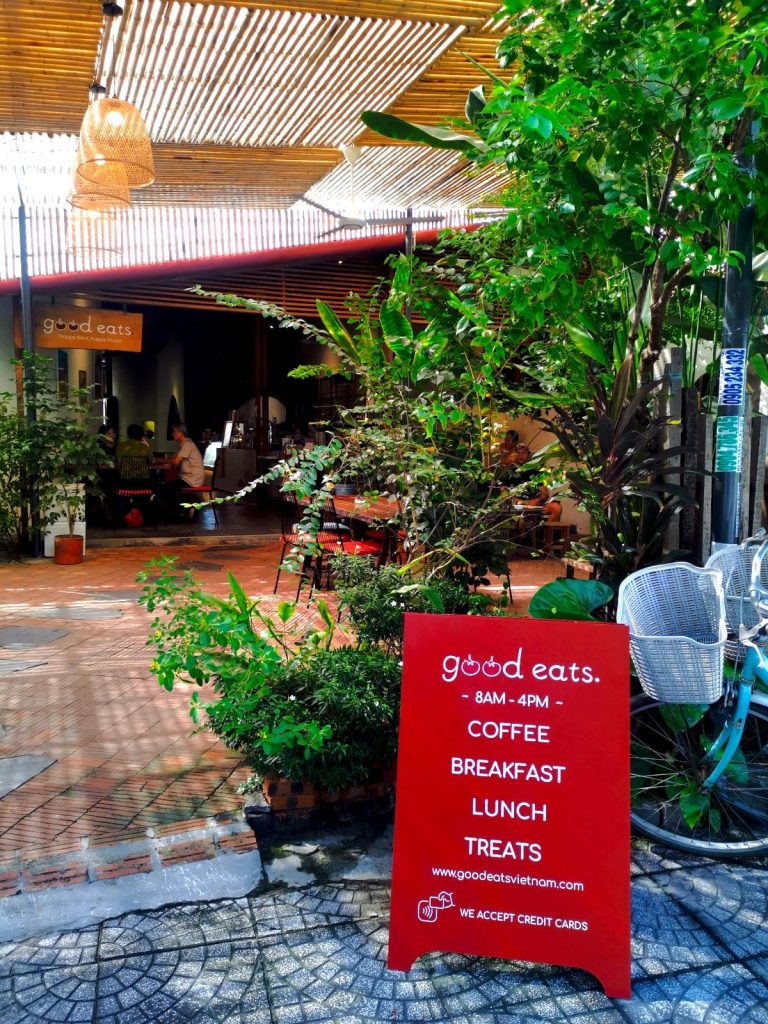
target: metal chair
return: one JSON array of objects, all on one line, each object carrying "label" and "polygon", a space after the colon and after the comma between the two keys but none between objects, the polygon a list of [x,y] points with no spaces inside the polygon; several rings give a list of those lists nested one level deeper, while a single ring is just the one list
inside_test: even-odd
[{"label": "metal chair", "polygon": [[382,543],[374,540],[353,538],[341,528],[338,514],[333,498],[327,498],[320,510],[321,523],[317,536],[317,543],[321,550],[316,556],[313,586],[321,587],[324,572],[326,576],[326,581],[330,586],[330,572],[326,558],[341,554],[365,557],[375,557],[379,563],[382,555]]},{"label": "metal chair", "polygon": [[296,600],[306,579],[310,581],[310,598],[315,587],[322,590],[324,575],[328,584],[330,573],[327,559],[337,554],[344,554],[381,558],[382,544],[363,539],[359,540],[352,539],[347,531],[342,527],[332,498],[328,498],[319,509],[320,520],[316,535],[299,534],[297,527],[304,513],[294,494],[286,495],[288,512],[282,523],[281,537],[282,547],[274,590],[276,594],[285,554],[289,547],[310,549],[303,555]]}]

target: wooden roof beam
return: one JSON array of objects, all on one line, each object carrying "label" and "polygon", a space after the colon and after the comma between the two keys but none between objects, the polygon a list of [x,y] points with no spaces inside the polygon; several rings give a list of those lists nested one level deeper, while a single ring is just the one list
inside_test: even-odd
[{"label": "wooden roof beam", "polygon": [[454,25],[465,25],[469,28],[478,29],[488,21],[501,7],[499,0],[411,0],[271,0],[217,0],[195,0],[199,3],[240,7],[343,16],[437,22]]}]

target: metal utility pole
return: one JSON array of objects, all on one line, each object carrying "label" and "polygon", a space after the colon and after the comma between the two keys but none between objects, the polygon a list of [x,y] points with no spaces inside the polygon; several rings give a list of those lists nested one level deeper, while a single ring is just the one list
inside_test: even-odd
[{"label": "metal utility pole", "polygon": [[22,348],[25,353],[31,353],[33,349],[33,331],[31,293],[28,266],[27,228],[26,208],[19,188],[18,225],[19,229],[20,283],[20,296],[22,331]]},{"label": "metal utility pole", "polygon": [[[26,210],[20,187],[19,189],[18,225],[19,223],[20,289],[21,323],[22,327],[22,349],[25,356],[31,355],[34,349],[31,290],[29,277]],[[34,480],[29,480],[28,484],[29,488],[29,503],[32,531],[32,552],[34,557],[43,557],[43,542],[39,529],[36,528],[39,521],[39,502]],[[28,424],[34,422],[36,418],[35,407],[26,400],[28,396],[24,395],[24,410]],[[22,386],[23,388],[26,370],[22,366]]]},{"label": "metal utility pole", "polygon": [[[719,383],[712,518],[712,536],[714,545],[739,543],[742,477],[742,458],[745,426],[745,393],[746,365],[752,304],[753,282],[752,258],[755,210],[751,201],[728,226],[727,248],[744,256],[738,265],[728,265],[725,274],[724,307]],[[754,155],[745,156],[741,149],[735,156],[736,163],[752,178],[755,174]],[[753,143],[757,135],[759,122],[754,121],[747,138]]]}]

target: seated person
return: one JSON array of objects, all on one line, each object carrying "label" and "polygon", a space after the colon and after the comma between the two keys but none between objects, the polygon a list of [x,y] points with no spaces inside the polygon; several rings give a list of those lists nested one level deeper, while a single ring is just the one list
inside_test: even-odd
[{"label": "seated person", "polygon": [[525,504],[530,507],[540,507],[547,515],[546,521],[551,522],[555,522],[559,521],[562,513],[562,504],[557,499],[553,499],[546,483],[540,482],[536,495],[532,498],[527,500]]},{"label": "seated person", "polygon": [[101,424],[98,429],[97,436],[97,440],[104,456],[102,464],[104,468],[114,467],[116,454],[117,440],[115,430],[111,423],[106,422]]},{"label": "seated person", "polygon": [[111,423],[105,422],[98,427],[97,438],[100,454],[97,470],[99,488],[96,493],[89,493],[86,498],[87,520],[95,525],[111,523],[116,513],[116,504],[114,491],[117,480],[117,472],[115,459],[117,442],[116,433]]},{"label": "seated person", "polygon": [[[123,479],[127,477],[133,479],[148,479],[150,475],[150,466],[153,460],[152,451],[143,443],[144,429],[138,424],[130,424],[127,429],[127,440],[121,442],[117,445],[116,457],[118,472]],[[131,459],[129,474],[124,471],[126,465],[123,460]]]},{"label": "seated person", "polygon": [[[162,495],[165,502],[178,513],[182,513],[180,506],[180,493],[186,487],[202,487],[205,483],[205,473],[202,456],[197,446],[189,436],[187,429],[184,425],[180,424],[173,429],[173,439],[179,446],[178,450],[172,461],[177,468],[177,477],[163,486]],[[191,519],[194,514],[194,509],[189,509]]]}]

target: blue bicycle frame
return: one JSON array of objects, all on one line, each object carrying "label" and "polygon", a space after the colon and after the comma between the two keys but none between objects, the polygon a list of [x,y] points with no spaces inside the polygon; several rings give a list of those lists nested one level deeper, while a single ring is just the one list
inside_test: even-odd
[{"label": "blue bicycle frame", "polygon": [[[749,640],[747,644],[747,651],[739,680],[735,707],[732,715],[726,723],[717,739],[707,753],[707,761],[717,760],[716,766],[701,784],[704,789],[711,789],[728,767],[740,744],[750,703],[753,699],[754,682],[756,678],[768,686],[768,655],[764,649]],[[762,561],[768,554],[768,540],[764,540],[753,558],[751,584],[749,595],[762,617],[768,610],[768,594],[762,586],[760,575]],[[768,703],[761,699],[761,703]]]}]

